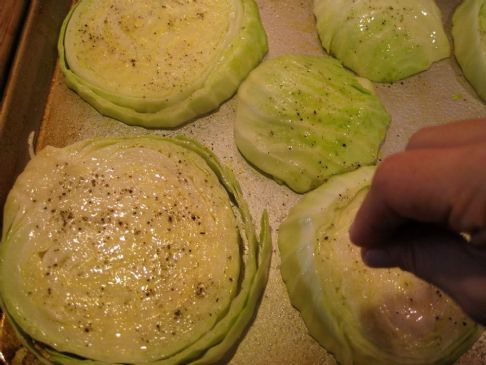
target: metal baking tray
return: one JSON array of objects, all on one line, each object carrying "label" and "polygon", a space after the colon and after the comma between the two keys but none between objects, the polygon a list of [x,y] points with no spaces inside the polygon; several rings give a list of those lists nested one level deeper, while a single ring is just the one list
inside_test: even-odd
[{"label": "metal baking tray", "polygon": [[[203,143],[212,149],[223,163],[231,167],[239,181],[254,217],[259,217],[263,209],[269,210],[273,230],[274,252],[268,284],[254,321],[239,344],[224,362],[234,365],[251,363],[255,365],[272,364],[302,365],[335,364],[334,358],[307,334],[306,328],[297,311],[291,306],[279,270],[280,259],[275,245],[279,226],[289,210],[301,197],[259,173],[249,165],[238,152],[233,139],[233,126],[236,104],[234,97],[216,111],[174,131],[152,130],[129,126],[101,115],[65,86],[63,78],[57,65],[56,43],[60,25],[70,5],[71,0],[32,0],[18,50],[6,88],[0,112],[0,201],[2,205],[8,191],[29,158],[27,140],[31,131],[35,132],[35,149],[39,150],[48,145],[61,147],[79,140],[95,136],[157,134],[164,135],[185,134]],[[443,123],[453,120],[486,116],[486,105],[481,102],[463,77],[455,61],[451,58],[436,64],[428,71],[392,85],[376,85],[377,92],[394,119],[381,152],[382,157],[402,149],[412,133],[424,126]],[[284,54],[323,54],[316,32],[311,0],[256,0],[269,38],[269,58]],[[35,359],[19,346],[7,324],[2,320],[0,338],[1,360],[7,364],[35,363]],[[457,365],[486,365],[486,334],[458,361]],[[447,30],[450,30],[451,15],[459,0],[439,0]]]}]

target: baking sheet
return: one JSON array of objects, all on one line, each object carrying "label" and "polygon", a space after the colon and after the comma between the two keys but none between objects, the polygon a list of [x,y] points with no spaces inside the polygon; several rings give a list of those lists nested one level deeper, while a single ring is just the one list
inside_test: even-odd
[{"label": "baking sheet", "polygon": [[[65,86],[61,73],[56,67],[38,130],[36,148],[40,149],[47,145],[61,147],[86,138],[97,136],[154,134],[167,135],[185,134],[203,143],[212,149],[223,163],[231,167],[240,183],[253,215],[256,221],[264,209],[268,209],[273,230],[274,253],[268,284],[254,321],[239,345],[227,358],[229,364],[236,365],[252,363],[256,365],[271,364],[306,365],[335,364],[335,360],[307,334],[305,326],[298,313],[291,305],[278,270],[280,261],[276,245],[278,226],[286,216],[289,208],[299,200],[299,196],[288,189],[263,176],[249,166],[237,151],[233,137],[233,123],[235,116],[236,101],[233,97],[215,112],[179,129],[170,131],[148,130],[138,127],[131,127],[112,119],[102,116]],[[486,105],[481,102],[462,76],[453,58],[437,63],[428,71],[392,85],[376,85],[378,93],[393,119],[381,153],[381,157],[402,149],[413,132],[424,126],[443,123],[453,120],[486,116]],[[259,6],[263,22],[269,38],[269,58],[284,54],[323,54],[316,32],[312,12],[312,0],[256,0]],[[486,365],[486,335],[482,336],[476,345],[458,361],[457,365]],[[442,9],[447,29],[449,30],[452,11],[460,1],[452,0],[437,2]],[[11,344],[9,349],[3,353],[10,363],[17,346]],[[17,357],[17,363],[26,353],[20,352]],[[5,331],[0,341],[6,343]],[[17,144],[24,141],[16,140]]]},{"label": "baking sheet", "polygon": [[27,0],[3,0],[2,8],[0,6],[0,96],[2,95],[5,78],[12,57],[14,53],[16,41],[18,33],[22,26],[22,22],[25,11],[27,7]]}]

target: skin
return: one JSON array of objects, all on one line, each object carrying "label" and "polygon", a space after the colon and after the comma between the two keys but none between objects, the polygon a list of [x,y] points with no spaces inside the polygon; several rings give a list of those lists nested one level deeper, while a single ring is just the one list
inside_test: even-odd
[{"label": "skin", "polygon": [[398,267],[438,286],[458,303],[471,318],[486,326],[486,119],[475,119],[422,129],[411,137],[405,151],[388,157],[378,167],[370,190],[358,212],[350,231],[350,239],[362,249],[362,256],[365,263],[372,267]]}]

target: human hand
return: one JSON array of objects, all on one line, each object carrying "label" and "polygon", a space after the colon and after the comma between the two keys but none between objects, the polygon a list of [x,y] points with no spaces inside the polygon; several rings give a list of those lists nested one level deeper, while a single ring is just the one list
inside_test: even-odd
[{"label": "human hand", "polygon": [[[405,152],[396,154],[384,160],[378,167],[369,192],[358,212],[350,232],[351,241],[362,247],[362,256],[365,263],[372,267],[398,267],[432,283],[446,292],[477,322],[486,325],[486,119],[478,119],[423,129],[411,138]],[[471,235],[471,240],[464,238],[463,233]]]}]

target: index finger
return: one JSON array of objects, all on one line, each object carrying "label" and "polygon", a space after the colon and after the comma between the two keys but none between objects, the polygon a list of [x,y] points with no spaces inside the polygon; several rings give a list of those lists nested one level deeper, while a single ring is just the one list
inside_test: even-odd
[{"label": "index finger", "polygon": [[414,134],[410,139],[406,148],[407,150],[423,148],[439,148],[458,147],[486,141],[486,118],[479,119],[475,119],[459,121],[450,123],[423,128]]},{"label": "index finger", "polygon": [[455,194],[462,185],[463,176],[460,171],[461,160],[465,157],[461,149],[422,149],[408,151],[394,155],[386,159],[377,168],[370,190],[356,216],[350,232],[350,237],[353,242],[364,247],[380,246],[385,243],[404,222],[411,221],[448,225]]}]

